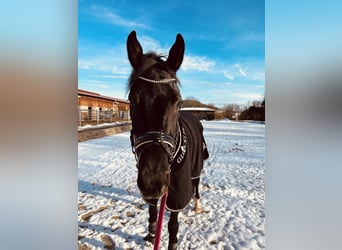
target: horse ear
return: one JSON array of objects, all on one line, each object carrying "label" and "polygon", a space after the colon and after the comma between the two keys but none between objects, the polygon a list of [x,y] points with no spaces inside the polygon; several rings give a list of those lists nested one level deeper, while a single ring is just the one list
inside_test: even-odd
[{"label": "horse ear", "polygon": [[167,61],[166,61],[169,66],[174,70],[177,71],[181,65],[182,63],[184,54],[185,46],[184,40],[181,34],[177,34],[176,40],[169,52],[169,55]]},{"label": "horse ear", "polygon": [[141,46],[138,40],[137,41],[136,32],[134,31],[132,31],[129,35],[127,39],[127,48],[128,58],[133,68],[137,68],[137,66],[138,66],[143,54],[143,51]]}]

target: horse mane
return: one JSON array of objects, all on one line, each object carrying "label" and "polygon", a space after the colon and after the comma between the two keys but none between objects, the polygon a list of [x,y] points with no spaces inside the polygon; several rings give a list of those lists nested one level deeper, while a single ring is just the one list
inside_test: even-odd
[{"label": "horse mane", "polygon": [[[128,92],[130,90],[132,86],[139,76],[143,76],[147,78],[157,80],[161,80],[159,79],[155,79],[161,77],[156,73],[159,73],[165,71],[172,77],[170,78],[175,78],[177,83],[180,84],[175,71],[171,69],[164,59],[167,56],[160,54],[159,55],[154,52],[149,52],[145,54],[144,54],[141,60],[141,64],[136,70],[134,67],[128,81],[127,88]],[[152,68],[156,68],[158,70],[152,70]]]}]

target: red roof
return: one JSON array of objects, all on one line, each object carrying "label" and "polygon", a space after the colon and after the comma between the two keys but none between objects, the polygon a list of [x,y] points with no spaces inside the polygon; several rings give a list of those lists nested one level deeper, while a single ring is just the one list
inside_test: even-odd
[{"label": "red roof", "polygon": [[93,97],[95,97],[108,100],[121,102],[129,104],[128,103],[130,102],[125,100],[120,99],[107,96],[104,96],[98,93],[88,91],[84,90],[78,89],[78,95],[88,96]]}]

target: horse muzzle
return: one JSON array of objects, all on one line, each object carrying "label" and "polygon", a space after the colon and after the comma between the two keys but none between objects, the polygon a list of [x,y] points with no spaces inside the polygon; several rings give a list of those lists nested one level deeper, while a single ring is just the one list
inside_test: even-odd
[{"label": "horse muzzle", "polygon": [[141,195],[144,200],[160,199],[160,198],[168,192],[168,188],[167,186],[163,186],[162,190],[157,194],[153,195],[147,195],[145,194],[140,190]]}]

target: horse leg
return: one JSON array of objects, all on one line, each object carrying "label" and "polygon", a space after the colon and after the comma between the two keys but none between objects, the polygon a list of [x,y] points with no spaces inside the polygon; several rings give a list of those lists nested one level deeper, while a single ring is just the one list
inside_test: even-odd
[{"label": "horse leg", "polygon": [[168,224],[169,238],[168,250],[176,250],[177,248],[177,244],[178,240],[177,236],[179,224],[178,223],[178,212],[171,212],[170,217]]},{"label": "horse leg", "polygon": [[145,241],[148,241],[154,244],[156,229],[156,225],[158,212],[157,207],[157,201],[159,200],[153,200],[149,206],[149,218],[148,223],[149,221],[148,229],[148,233],[144,238]]},{"label": "horse leg", "polygon": [[195,204],[195,212],[197,213],[201,213],[202,211],[200,203],[199,185],[200,180],[199,176],[198,178],[194,179],[192,179],[192,184],[194,196]]}]

